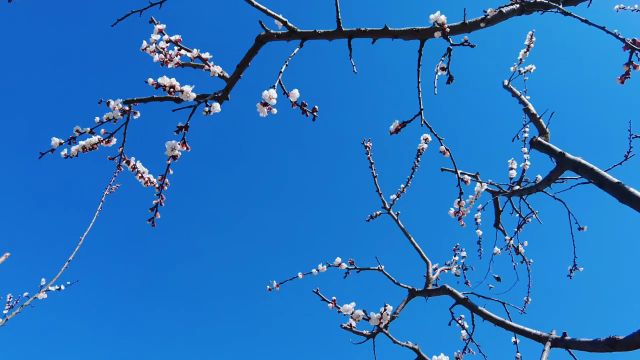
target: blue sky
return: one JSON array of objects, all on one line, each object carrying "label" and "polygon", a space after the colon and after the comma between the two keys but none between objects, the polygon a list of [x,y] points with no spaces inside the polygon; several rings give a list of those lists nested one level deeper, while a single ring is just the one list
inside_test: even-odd
[{"label": "blue sky", "polygon": [[[291,284],[275,294],[264,291],[269,280],[287,277],[339,256],[374,265],[377,255],[389,271],[407,282],[420,282],[420,262],[388,218],[365,224],[364,217],[379,207],[359,141],[371,137],[383,187],[390,193],[403,181],[423,129],[414,124],[395,137],[387,134],[392,120],[409,118],[416,112],[415,71],[417,43],[382,40],[373,45],[367,40],[353,42],[358,75],[352,75],[345,42],[308,42],[284,75],[288,86],[299,88],[303,98],[320,107],[320,119],[314,123],[281,105],[277,117],[259,118],[254,108],[262,90],[273,84],[281,65],[296,44],[270,44],[257,56],[219,115],[193,119],[190,151],[176,165],[166,206],[156,230],[144,222],[154,194],[125,173],[120,177],[121,189],[109,199],[102,217],[64,279],[78,281],[77,286],[37,304],[1,330],[4,357],[86,359],[180,358],[205,359],[372,358],[370,345],[352,346],[352,337],[337,327],[344,319],[326,309],[310,291],[318,286],[328,295],[373,310],[404,295],[374,275],[357,275],[344,280],[335,272]],[[76,125],[87,125],[104,112],[97,99],[151,95],[155,91],[144,83],[145,78],[170,75],[202,92],[218,89],[222,84],[197,71],[162,69],[137,49],[152,30],[145,20],[152,14],[168,25],[168,33],[181,33],[186,43],[212,53],[216,62],[231,71],[259,32],[258,19],[270,21],[243,2],[169,1],[163,9],[110,28],[108,24],[138,2],[18,2],[0,5],[0,29],[6,38],[2,90],[5,154],[0,235],[0,250],[14,254],[0,271],[1,293],[34,291],[41,277],[51,277],[76,243],[112,170],[105,150],[65,162],[57,156],[37,161],[37,153],[48,145],[50,136],[65,136]],[[521,109],[501,87],[528,31],[535,28],[538,41],[529,61],[538,67],[528,84],[537,109],[555,111],[552,131],[554,144],[603,168],[618,161],[625,151],[627,122],[639,120],[633,108],[640,86],[637,74],[623,87],[614,82],[626,57],[613,39],[560,15],[528,16],[470,35],[477,49],[456,49],[453,60],[456,82],[431,94],[432,70],[445,48],[442,42],[429,41],[425,48],[425,113],[454,150],[461,168],[506,181],[507,159],[520,156],[519,145],[510,143],[520,124]],[[533,301],[527,315],[515,318],[530,327],[588,338],[637,331],[638,289],[634,282],[637,214],[591,187],[583,187],[564,196],[589,231],[577,235],[580,263],[586,270],[571,281],[564,276],[571,259],[571,244],[564,209],[542,197],[531,198],[544,222],[525,231],[534,265]],[[404,222],[436,262],[445,262],[455,242],[475,253],[473,228],[461,229],[446,213],[456,195],[453,178],[438,170],[447,163],[431,146],[409,194],[398,204]],[[482,13],[475,1],[376,1],[343,1],[343,19],[346,27],[383,26],[426,26],[428,15],[440,9],[452,23],[461,19],[464,6],[471,17]],[[449,301],[413,302],[396,326],[396,336],[419,343],[427,354],[452,354],[460,345],[458,329],[447,327]],[[154,104],[141,107],[142,117],[130,128],[129,150],[157,175],[164,164],[164,143],[184,114],[170,112],[171,106]],[[307,2],[303,6],[282,0],[266,4],[304,28],[330,28],[335,25],[332,0]],[[600,2],[576,11],[630,36],[637,35],[637,15],[614,13],[613,2]],[[510,335],[483,323],[478,338],[493,358],[513,357]],[[412,354],[382,341],[378,345],[378,359],[409,358]],[[613,174],[638,188],[637,164],[634,160]],[[494,270],[506,279],[494,291],[504,291],[515,279],[504,256]],[[531,172],[544,174],[551,166],[545,156],[533,155]],[[522,281],[504,297],[518,303],[525,294]],[[525,359],[539,356],[540,346],[523,340]],[[475,282],[485,274],[486,262],[476,263]],[[485,218],[486,244],[494,237]],[[581,354],[580,359],[602,359],[610,356]],[[616,359],[635,359],[638,354],[619,354]],[[560,360],[569,356],[557,349],[552,356]]]}]

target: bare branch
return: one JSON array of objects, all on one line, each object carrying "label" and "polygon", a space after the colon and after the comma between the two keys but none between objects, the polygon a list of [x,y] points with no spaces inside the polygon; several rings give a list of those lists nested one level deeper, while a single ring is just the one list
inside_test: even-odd
[{"label": "bare branch", "polygon": [[590,181],[596,186],[618,200],[620,202],[628,206],[636,211],[640,212],[640,192],[633,188],[626,185],[621,181],[617,179],[588,162],[572,155],[547,142],[539,137],[533,137],[530,142],[532,148],[537,150],[552,157],[558,164]]},{"label": "bare branch", "polygon": [[291,32],[298,31],[298,28],[291,23],[285,18],[281,15],[277,14],[268,8],[253,0],[245,0],[246,3],[257,9],[266,15],[272,18],[283,26]]},{"label": "bare branch", "polygon": [[158,1],[154,1],[156,2],[149,1],[149,5],[145,7],[133,10],[132,10],[126,14],[115,20],[111,25],[111,27],[114,27],[129,17],[135,14],[142,16],[145,11],[152,8],[157,6],[160,10],[161,9],[163,5],[167,0],[160,0]]},{"label": "bare branch", "polygon": [[[83,245],[88,235],[102,211],[105,202],[108,196],[114,192],[116,188],[115,183],[116,179],[121,170],[117,167],[102,194],[97,207],[91,220],[79,240],[74,249],[56,274],[46,285],[42,286],[40,292],[43,292],[55,284],[68,268]],[[19,314],[35,300],[39,298],[36,295],[32,296],[26,301],[0,321],[0,327],[5,326],[8,322],[10,320]]]}]

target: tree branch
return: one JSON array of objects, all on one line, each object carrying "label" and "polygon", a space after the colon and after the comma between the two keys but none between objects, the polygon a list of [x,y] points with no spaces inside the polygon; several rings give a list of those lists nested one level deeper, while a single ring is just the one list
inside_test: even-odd
[{"label": "tree branch", "polygon": [[582,159],[565,152],[557,147],[547,142],[539,137],[533,137],[530,142],[531,147],[553,158],[557,164],[579,175],[588,180],[623,204],[628,206],[638,212],[640,212],[640,192],[633,188],[626,185],[621,181],[617,179],[590,163]]}]

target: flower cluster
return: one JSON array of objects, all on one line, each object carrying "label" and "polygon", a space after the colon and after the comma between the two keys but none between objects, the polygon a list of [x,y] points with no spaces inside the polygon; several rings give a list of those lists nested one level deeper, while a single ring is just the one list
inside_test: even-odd
[{"label": "flower cluster", "polygon": [[[77,157],[80,153],[84,153],[96,150],[101,146],[110,147],[117,143],[115,135],[119,129],[113,132],[109,132],[103,128],[99,131],[100,135],[96,134],[97,129],[109,123],[115,124],[121,119],[125,117],[132,117],[136,119],[140,116],[140,112],[127,105],[125,105],[121,99],[114,100],[110,99],[106,101],[106,105],[110,110],[101,117],[95,117],[96,126],[83,128],[79,126],[75,126],[72,131],[72,135],[65,140],[57,137],[51,137],[49,150],[40,153],[40,157],[50,153],[54,153],[57,149],[66,144],[71,146],[71,148],[64,148],[59,154],[64,158],[70,158]],[[78,141],[78,137],[83,135],[88,135],[92,136],[84,140]]]},{"label": "flower cluster", "polygon": [[[10,293],[6,295],[5,308],[4,306],[3,314],[7,314],[11,311],[21,302],[22,298],[21,296],[15,297]],[[28,293],[24,293],[23,297],[28,297]]]},{"label": "flower cluster", "polygon": [[449,150],[446,146],[442,145],[439,148],[439,152],[445,157],[450,157],[451,155],[450,151]]},{"label": "flower cluster", "polygon": [[437,11],[434,13],[429,15],[429,22],[438,26],[444,27],[447,23],[447,19],[446,16],[439,11]]},{"label": "flower cluster", "polygon": [[405,128],[411,121],[404,121],[394,120],[392,124],[390,125],[389,130],[390,135],[394,135],[399,134],[401,130]]},{"label": "flower cluster", "polygon": [[447,17],[439,11],[437,11],[434,13],[429,15],[429,22],[441,30],[434,31],[434,38],[440,38],[443,36],[447,37],[450,30],[447,24]]},{"label": "flower cluster", "polygon": [[456,324],[457,324],[461,331],[461,335],[460,337],[462,341],[467,341],[469,338],[469,334],[468,329],[469,331],[469,326],[466,320],[465,321],[465,316],[461,314],[462,315],[460,315],[454,319]]},{"label": "flower cluster", "polygon": [[97,117],[95,119],[96,124],[101,124],[99,123],[113,121],[114,124],[119,120],[123,118],[130,113],[134,119],[139,118],[140,112],[132,109],[129,105],[124,105],[122,99],[118,99],[114,100],[110,99],[105,102],[107,106],[111,111],[104,114],[101,119]]},{"label": "flower cluster", "polygon": [[175,95],[179,92],[179,97],[184,101],[191,101],[196,100],[197,94],[193,92],[193,86],[187,85],[182,85],[174,78],[170,78],[166,76],[162,76],[156,80],[149,78],[147,80],[147,84],[157,89],[162,89],[166,93],[171,96]]},{"label": "flower cluster", "polygon": [[418,150],[420,153],[424,153],[427,149],[429,144],[432,140],[431,136],[428,134],[423,134],[420,139],[420,142],[418,146]]},{"label": "flower cluster", "polygon": [[66,148],[61,151],[60,155],[64,158],[70,158],[77,157],[81,153],[85,153],[96,150],[101,146],[109,147],[113,146],[117,142],[116,138],[111,136],[104,139],[99,135],[95,135],[79,142],[70,148],[70,152]]},{"label": "flower cluster", "polygon": [[296,88],[287,93],[285,92],[291,104],[292,108],[299,108],[302,114],[307,117],[311,116],[313,121],[317,120],[319,110],[319,106],[315,106],[309,109],[309,104],[305,101],[299,101],[300,95],[300,91]]},{"label": "flower cluster", "polygon": [[640,70],[640,64],[633,61],[634,57],[640,61],[640,56],[638,56],[638,52],[635,48],[640,47],[640,38],[635,38],[633,39],[629,39],[627,44],[623,45],[623,51],[628,51],[629,53],[628,61],[623,64],[624,72],[617,79],[618,83],[623,84],[631,78],[631,69],[636,71]]},{"label": "flower cluster", "polygon": [[122,164],[133,173],[138,181],[145,187],[158,187],[158,182],[156,179],[142,163],[134,157],[128,158],[125,155],[123,158]]},{"label": "flower cluster", "polygon": [[509,160],[508,161],[508,169],[509,167],[508,176],[510,180],[513,180],[517,175],[517,170],[516,170],[518,166],[517,161],[512,158]]},{"label": "flower cluster", "polygon": [[529,55],[535,44],[536,39],[534,35],[535,31],[532,30],[527,33],[524,44],[526,46],[519,53],[517,61],[510,69],[514,74],[516,71],[522,74],[533,72],[535,69],[535,65],[530,65],[522,69],[521,66]]},{"label": "flower cluster", "polygon": [[181,151],[186,150],[186,147],[184,146],[184,142],[179,142],[174,140],[170,140],[165,143],[165,155],[174,160],[178,160],[179,159],[181,155]]},{"label": "flower cluster", "polygon": [[[449,209],[448,213],[452,218],[456,218],[461,226],[466,226],[464,218],[470,213],[471,209],[484,192],[488,187],[487,183],[482,182],[478,181],[475,186],[473,195],[469,195],[467,201],[459,198],[454,201],[453,207]],[[474,216],[477,225],[479,224],[478,219]]]},{"label": "flower cluster", "polygon": [[457,277],[463,276],[465,285],[470,287],[471,283],[467,276],[467,272],[472,269],[466,264],[467,254],[466,250],[459,245],[461,244],[456,244],[452,249],[453,255],[451,259],[446,261],[444,265],[440,268],[438,264],[433,265],[433,270],[445,273],[451,272],[450,273]]},{"label": "flower cluster", "polygon": [[617,12],[621,11],[640,12],[640,6],[637,4],[633,5],[629,5],[619,4],[614,6],[614,10]]},{"label": "flower cluster", "polygon": [[155,23],[154,30],[150,37],[149,42],[144,40],[140,49],[152,57],[153,61],[169,68],[182,67],[186,65],[182,58],[187,57],[190,61],[199,60],[203,64],[201,66],[203,70],[209,72],[211,76],[226,76],[226,74],[220,66],[215,64],[211,61],[212,55],[207,52],[202,52],[197,49],[190,49],[183,45],[181,35],[177,35],[169,36],[166,32],[166,24]]},{"label": "flower cluster", "polygon": [[203,111],[203,115],[210,115],[221,112],[221,107],[220,103],[216,102],[211,103],[213,104],[206,103],[204,108]]},{"label": "flower cluster", "polygon": [[393,308],[390,304],[385,304],[380,310],[378,313],[374,312],[369,312],[369,325],[375,326],[384,327],[390,322]]},{"label": "flower cluster", "polygon": [[277,114],[277,109],[274,107],[277,101],[278,94],[274,88],[270,88],[262,92],[262,101],[258,102],[256,106],[258,112],[261,117],[266,117],[270,113],[273,115]]},{"label": "flower cluster", "polygon": [[379,312],[370,312],[368,315],[365,310],[360,309],[356,309],[356,303],[354,302],[344,304],[340,306],[337,301],[336,297],[332,297],[330,301],[327,301],[327,305],[329,309],[334,310],[349,317],[348,321],[344,326],[355,328],[360,321],[365,320],[372,326],[377,327],[385,327],[391,320],[393,308],[391,305],[387,304],[380,308]]},{"label": "flower cluster", "polygon": [[298,279],[303,279],[305,276],[310,275],[316,276],[320,273],[326,272],[328,268],[337,268],[343,270],[349,270],[349,267],[354,268],[355,266],[355,261],[352,259],[350,259],[346,262],[343,261],[341,257],[336,257],[333,263],[320,263],[314,268],[309,271],[304,273],[300,272],[295,276],[286,280],[279,282],[273,280],[267,287],[267,291],[280,290],[281,285],[287,282],[292,281]]},{"label": "flower cluster", "polygon": [[[29,292],[25,292],[21,295],[15,296],[10,293],[6,295],[5,305],[3,311],[4,316],[5,314],[5,319],[9,314],[11,312],[26,301],[31,298]],[[40,283],[39,289],[35,297],[36,299],[41,300],[48,298],[48,292],[56,292],[65,290],[67,287],[73,284],[70,282],[66,282],[66,284],[58,285],[52,285],[46,286],[46,278],[41,278]],[[0,319],[0,324],[7,320],[5,320]]]}]

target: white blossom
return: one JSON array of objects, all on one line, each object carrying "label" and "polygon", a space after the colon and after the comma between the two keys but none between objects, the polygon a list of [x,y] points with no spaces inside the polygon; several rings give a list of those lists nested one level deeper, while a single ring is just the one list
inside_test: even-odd
[{"label": "white blossom", "polygon": [[189,85],[185,85],[181,87],[181,93],[180,98],[185,101],[194,101],[197,95],[193,91],[193,87]]},{"label": "white blossom", "polygon": [[380,324],[381,316],[379,313],[371,312],[370,311],[369,318],[369,324],[373,326],[377,326]]},{"label": "white blossom", "polygon": [[51,147],[54,149],[56,149],[61,145],[65,143],[65,141],[56,137],[52,137],[51,140]]},{"label": "white blossom", "polygon": [[351,302],[350,304],[344,304],[344,305],[340,307],[340,311],[344,314],[346,315],[350,315],[354,312],[356,304],[355,302]]},{"label": "white blossom", "polygon": [[290,101],[295,102],[299,99],[300,95],[300,93],[298,89],[293,89],[293,90],[289,92],[288,96]]},{"label": "white blossom", "polygon": [[399,127],[400,123],[400,121],[399,120],[395,120],[390,126],[389,128],[389,132],[392,133],[392,134],[397,132],[397,128]]},{"label": "white blossom", "polygon": [[363,310],[358,309],[353,312],[351,316],[352,319],[357,322],[362,320],[363,319],[365,314],[364,314]]},{"label": "white blossom", "polygon": [[170,140],[165,143],[165,147],[166,149],[165,154],[170,157],[180,157],[181,153],[181,148],[180,144],[176,141],[174,140]]},{"label": "white blossom", "polygon": [[223,71],[221,67],[217,65],[215,65],[210,67],[210,72],[211,76],[215,76],[213,77],[219,76],[223,74]]},{"label": "white blossom", "polygon": [[277,98],[278,96],[276,90],[272,88],[269,89],[262,92],[262,99],[267,103],[270,105],[275,105],[277,102]]},{"label": "white blossom", "polygon": [[262,102],[260,102],[256,104],[256,107],[258,112],[261,117],[265,117],[268,115],[269,111],[269,106],[264,106]]},{"label": "white blossom", "polygon": [[430,15],[429,16],[429,21],[431,24],[435,24],[441,26],[445,26],[446,24],[447,19],[445,15],[444,15],[440,13],[442,12],[438,11],[437,12]]}]

